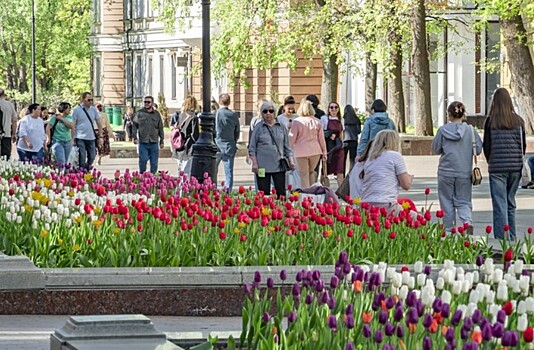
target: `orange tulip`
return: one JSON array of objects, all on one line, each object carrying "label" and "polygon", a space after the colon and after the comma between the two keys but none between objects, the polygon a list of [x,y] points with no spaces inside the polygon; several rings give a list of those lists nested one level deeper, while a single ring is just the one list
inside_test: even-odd
[{"label": "orange tulip", "polygon": [[354,292],[359,293],[362,291],[363,287],[362,282],[357,280],[353,282],[353,288]]},{"label": "orange tulip", "polygon": [[363,322],[367,324],[371,322],[372,318],[372,316],[373,316],[371,312],[363,312],[362,314],[362,318]]},{"label": "orange tulip", "polygon": [[429,328],[429,331],[432,333],[436,333],[438,329],[438,323],[436,319],[433,319],[432,323]]},{"label": "orange tulip", "polygon": [[471,336],[472,340],[478,344],[481,344],[482,342],[482,332],[479,330],[474,330]]},{"label": "orange tulip", "polygon": [[417,325],[414,323],[409,323],[409,331],[412,335],[413,334],[416,332]]}]

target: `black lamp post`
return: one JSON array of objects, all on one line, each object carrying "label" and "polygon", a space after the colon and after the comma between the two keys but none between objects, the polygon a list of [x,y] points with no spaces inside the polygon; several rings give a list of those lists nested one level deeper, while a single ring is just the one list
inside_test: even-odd
[{"label": "black lamp post", "polygon": [[[214,117],[211,112],[211,78],[210,55],[210,0],[202,0],[202,83],[203,87],[202,94],[202,113],[200,117],[200,126],[201,130],[199,138],[192,147],[192,161],[191,176],[196,178],[200,182],[204,182],[204,174],[211,178],[215,173],[217,147],[214,142],[213,136],[214,124]],[[212,180],[216,183],[216,178]]]},{"label": "black lamp post", "polygon": [[31,14],[32,22],[32,50],[31,55],[32,63],[32,103],[36,103],[37,94],[36,91],[36,64],[35,53],[36,49],[35,30],[35,2],[36,1],[32,0],[31,7],[32,5],[32,16]]}]

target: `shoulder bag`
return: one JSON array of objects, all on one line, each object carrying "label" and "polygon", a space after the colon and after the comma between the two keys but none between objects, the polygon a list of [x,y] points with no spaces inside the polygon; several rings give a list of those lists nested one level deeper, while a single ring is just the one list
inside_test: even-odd
[{"label": "shoulder bag", "polygon": [[473,165],[474,165],[472,171],[472,185],[480,185],[482,181],[482,176],[480,168],[478,167],[477,160],[476,144],[475,131],[473,126],[469,126],[471,127],[472,135],[472,149],[474,162]]}]

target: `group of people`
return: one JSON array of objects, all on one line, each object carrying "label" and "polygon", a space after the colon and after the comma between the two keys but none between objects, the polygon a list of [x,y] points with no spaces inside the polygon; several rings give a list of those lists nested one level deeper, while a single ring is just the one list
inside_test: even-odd
[{"label": "group of people", "polygon": [[2,139],[1,155],[6,159],[11,159],[12,144],[15,144],[20,161],[43,162],[47,159],[52,159],[54,163],[64,165],[68,163],[73,147],[76,147],[78,154],[78,165],[87,168],[91,166],[95,160],[98,152],[99,164],[102,157],[110,154],[110,138],[114,139],[109,120],[103,109],[101,104],[93,105],[93,98],[91,93],[83,92],[79,103],[73,108],[69,102],[61,102],[56,109],[52,108],[48,109],[38,103],[32,103],[24,110],[19,121],[13,105],[6,98],[4,90],[0,88],[0,110],[2,114],[2,125],[0,132]]}]

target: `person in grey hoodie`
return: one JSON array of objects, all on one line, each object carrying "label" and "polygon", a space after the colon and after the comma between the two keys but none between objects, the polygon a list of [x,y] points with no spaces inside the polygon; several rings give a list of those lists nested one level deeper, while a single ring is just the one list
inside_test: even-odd
[{"label": "person in grey hoodie", "polygon": [[360,141],[357,148],[357,158],[359,158],[363,153],[369,141],[373,140],[378,132],[386,129],[391,130],[396,130],[395,124],[389,117],[387,113],[387,107],[383,100],[378,99],[373,102],[371,109],[372,114],[365,120],[362,133],[360,137]]},{"label": "person in grey hoodie", "polygon": [[475,144],[477,156],[482,152],[482,140],[473,127],[463,122],[465,114],[465,107],[462,102],[454,101],[447,107],[449,123],[444,125],[439,128],[432,144],[433,153],[441,155],[438,166],[438,195],[441,208],[444,212],[443,222],[446,231],[450,233],[456,222],[456,214],[460,219],[462,224],[468,223],[467,234],[473,234],[472,217],[472,183],[471,178],[473,166],[473,141]]}]

